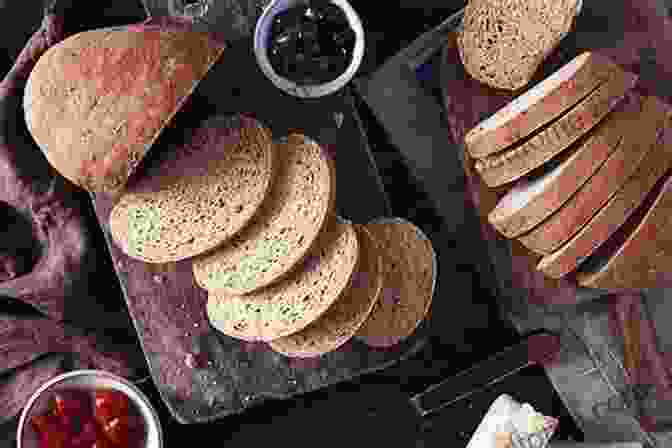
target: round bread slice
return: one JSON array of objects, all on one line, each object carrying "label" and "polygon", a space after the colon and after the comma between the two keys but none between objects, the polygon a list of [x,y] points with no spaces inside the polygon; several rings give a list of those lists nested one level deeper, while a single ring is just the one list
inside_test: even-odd
[{"label": "round bread slice", "polygon": [[351,339],[363,324],[371,312],[382,290],[382,258],[377,244],[368,230],[360,225],[354,225],[360,246],[360,260],[358,269],[349,287],[335,303],[318,319],[304,329],[289,336],[271,341],[269,344],[273,350],[286,356],[303,358],[320,356],[326,353],[336,350]]},{"label": "round bread slice", "polygon": [[649,96],[644,99],[641,110],[632,110],[630,121],[622,126],[623,141],[600,167],[598,171],[557,211],[529,232],[519,237],[519,241],[526,247],[534,252],[544,255],[549,255],[559,248],[580,230],[598,212],[635,172],[647,153],[651,151],[658,135],[666,124],[671,108],[655,96]]},{"label": "round bread slice", "polygon": [[384,218],[370,222],[365,226],[371,233],[379,245],[383,261],[383,291],[372,312],[355,336],[371,347],[390,347],[397,344],[411,335],[428,314],[433,297],[437,273],[437,259],[431,241],[417,226],[401,218]]},{"label": "round bread slice", "polygon": [[[595,216],[573,237],[558,250],[542,259],[536,268],[551,278],[561,278],[574,270],[608,240],[615,231],[620,228],[643,202],[649,193],[668,170],[672,168],[672,146],[663,142],[665,138],[661,135],[652,150],[648,152],[636,171],[626,182],[623,186]],[[670,129],[672,117],[668,117],[664,130]]]},{"label": "round bread slice", "polygon": [[335,170],[333,162],[319,145],[304,135],[292,134],[277,144],[278,164],[276,179],[267,200],[253,222],[227,244],[194,260],[193,265],[194,276],[198,285],[211,292],[222,292],[229,295],[240,295],[255,291],[276,281],[293,269],[307,254],[327,222],[327,217],[333,213],[335,198]]},{"label": "round bread slice", "polygon": [[148,263],[164,263],[187,259],[218,246],[240,231],[255,216],[271,189],[276,164],[275,149],[270,131],[254,118],[237,115],[210,117],[188,137],[186,144],[173,145],[162,150],[163,160],[149,166],[144,175],[131,185],[111,210],[109,221],[112,238],[125,254]]},{"label": "round bread slice", "polygon": [[220,292],[212,292],[208,293],[207,314],[212,326],[224,334],[242,340],[267,342],[284,337],[302,330],[321,316],[330,308],[347,288],[357,268],[359,257],[359,244],[353,225],[343,219],[335,218],[321,234],[311,254],[292,275],[264,289],[242,296],[230,295]]},{"label": "round bread slice", "polygon": [[62,175],[73,183],[91,191],[118,193],[165,126],[224,51],[224,44],[217,41],[208,33],[152,26],[135,25],[131,27],[104,28],[78,33],[51,47],[38,61],[29,77],[24,94],[24,111],[28,129],[52,166]]}]

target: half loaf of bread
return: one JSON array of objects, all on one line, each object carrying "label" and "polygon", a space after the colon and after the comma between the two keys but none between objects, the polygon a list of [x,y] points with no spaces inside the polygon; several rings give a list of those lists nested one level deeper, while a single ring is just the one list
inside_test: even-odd
[{"label": "half loaf of bread", "polygon": [[158,27],[135,26],[91,30],[76,34],[51,47],[39,60],[30,74],[24,94],[24,110],[28,129],[52,166],[62,175],[73,183],[91,191],[118,193],[163,129],[222,53],[225,46],[206,33]]}]

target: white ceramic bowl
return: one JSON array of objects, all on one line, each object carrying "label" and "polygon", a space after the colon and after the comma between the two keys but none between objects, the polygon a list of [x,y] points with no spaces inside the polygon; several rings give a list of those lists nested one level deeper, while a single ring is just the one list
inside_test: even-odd
[{"label": "white ceramic bowl", "polygon": [[44,413],[48,407],[50,398],[53,392],[74,387],[87,390],[102,388],[117,390],[125,394],[136,408],[144,421],[146,429],[146,448],[163,448],[163,436],[158,416],[146,396],[134,385],[125,379],[101,370],[77,370],[56,376],[44,384],[30,397],[20,416],[17,433],[17,448],[35,448],[39,446],[37,435],[29,423],[31,418],[35,415]]},{"label": "white ceramic bowl", "polygon": [[329,0],[344,12],[350,25],[355,32],[356,38],[352,61],[344,73],[334,80],[327,83],[316,85],[299,85],[292,81],[278,75],[273,69],[268,58],[267,49],[268,38],[274,18],[280,13],[294,6],[306,3],[306,0],[273,0],[265,9],[256,24],[254,38],[254,51],[258,64],[265,75],[275,86],[292,95],[303,98],[314,98],[324,96],[336,92],[348,83],[353,77],[361,64],[364,53],[365,43],[363,26],[360,18],[347,0]]}]

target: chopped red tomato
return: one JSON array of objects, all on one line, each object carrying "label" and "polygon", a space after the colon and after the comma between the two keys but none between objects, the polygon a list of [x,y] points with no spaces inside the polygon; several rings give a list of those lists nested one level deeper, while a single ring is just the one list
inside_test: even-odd
[{"label": "chopped red tomato", "polygon": [[113,390],[99,390],[95,392],[94,404],[95,402],[95,417],[98,422],[104,425],[114,418],[128,415],[129,411],[129,401],[125,394],[121,392]]}]

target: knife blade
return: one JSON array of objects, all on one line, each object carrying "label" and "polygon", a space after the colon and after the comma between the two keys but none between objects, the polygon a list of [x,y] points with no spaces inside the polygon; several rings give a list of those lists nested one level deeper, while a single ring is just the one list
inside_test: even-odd
[{"label": "knife blade", "polygon": [[461,372],[454,376],[432,386],[411,398],[410,402],[420,416],[425,417],[458,401],[480,392],[530,366],[536,364],[541,364],[557,355],[561,348],[559,336],[546,330],[534,333],[515,345],[506,348],[482,362]]}]

